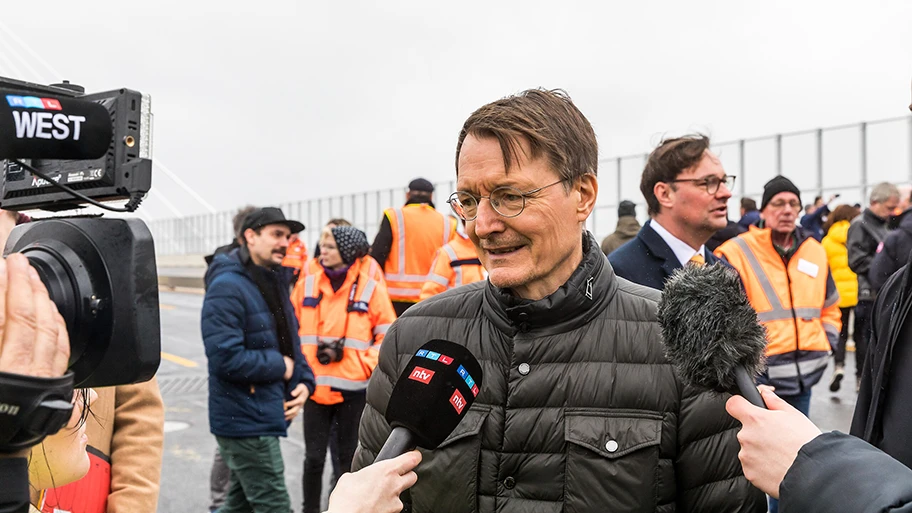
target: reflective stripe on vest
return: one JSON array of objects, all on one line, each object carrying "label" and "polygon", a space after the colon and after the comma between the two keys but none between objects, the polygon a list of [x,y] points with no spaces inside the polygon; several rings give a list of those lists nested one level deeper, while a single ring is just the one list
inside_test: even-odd
[{"label": "reflective stripe on vest", "polygon": [[[464,285],[463,272],[461,265],[453,268],[455,273],[454,286],[457,287]],[[449,258],[451,263],[459,259],[454,249],[450,245],[446,245],[441,248],[445,251]],[[448,283],[444,283],[444,285],[448,285]]]},{"label": "reflective stripe on vest", "polygon": [[[784,309],[764,269],[745,240],[737,236],[733,241],[742,251],[761,287],[772,308],[771,312],[764,312],[764,314],[769,314],[777,319],[786,318],[792,318],[793,315],[790,309],[788,310]],[[779,317],[787,313],[787,317]],[[758,313],[758,317],[762,314]]]},{"label": "reflective stripe on vest", "polygon": [[369,380],[351,380],[339,377],[322,375],[324,376],[316,376],[316,386],[328,386],[336,390],[351,391],[359,391],[366,390]]},{"label": "reflective stripe on vest", "polygon": [[812,374],[819,369],[823,369],[827,366],[829,361],[827,353],[821,353],[819,357],[797,361],[797,366],[794,361],[788,363],[777,365],[769,365],[767,373],[771,380],[780,380],[792,378],[796,378],[800,375],[804,376]]},{"label": "reflective stripe on vest", "polygon": [[[336,337],[331,337],[311,335],[304,335],[300,337],[302,345],[318,346],[319,342],[330,343],[339,339]],[[373,339],[369,341],[354,339],[356,338],[346,337],[345,340],[344,347],[358,350],[367,351],[374,343]]]}]

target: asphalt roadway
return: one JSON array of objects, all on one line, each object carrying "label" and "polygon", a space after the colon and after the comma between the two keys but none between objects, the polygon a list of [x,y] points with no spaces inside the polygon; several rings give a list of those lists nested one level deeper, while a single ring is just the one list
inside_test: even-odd
[{"label": "asphalt roadway", "polygon": [[[207,399],[208,392],[206,362],[200,331],[200,314],[203,297],[200,293],[165,292],[160,292],[163,356],[158,375],[166,409],[165,442],[159,508],[159,512],[207,512],[209,504],[209,476],[216,443],[208,428]],[[855,403],[854,382],[854,352],[847,354],[847,376],[839,393],[830,393],[827,387],[832,366],[813,392],[810,412],[812,420],[824,431],[835,430],[848,431]],[[291,425],[288,437],[280,440],[285,464],[285,478],[295,512],[301,510],[302,498],[301,482],[303,469],[304,447],[301,417]],[[330,470],[328,461],[324,476],[324,511]]]}]

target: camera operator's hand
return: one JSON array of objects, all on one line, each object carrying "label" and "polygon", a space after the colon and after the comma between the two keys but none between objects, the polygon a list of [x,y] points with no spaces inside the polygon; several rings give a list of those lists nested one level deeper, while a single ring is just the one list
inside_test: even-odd
[{"label": "camera operator's hand", "polygon": [[356,472],[343,474],[329,498],[329,510],[325,513],[398,513],[404,507],[398,496],[417,482],[417,475],[412,470],[421,462],[421,454],[417,451],[411,451],[396,458],[375,463]]},{"label": "camera operator's hand", "polygon": [[58,377],[63,375],[67,368],[70,351],[68,336],[64,321],[35,270],[30,266],[26,257],[20,254],[12,254],[5,260],[0,260],[0,372],[39,377]]},{"label": "camera operator's hand", "polygon": [[760,386],[760,393],[769,410],[756,407],[739,395],[732,396],[726,403],[726,409],[730,415],[742,423],[742,428],[737,436],[741,449],[739,456],[745,477],[755,486],[772,497],[778,498],[780,484],[803,446],[821,434],[820,430],[804,415],[775,394],[770,387]]},{"label": "camera operator's hand", "polygon": [[295,365],[294,361],[291,357],[283,356],[285,364],[285,372],[283,377],[284,381],[288,381],[292,378]]},{"label": "camera operator's hand", "polygon": [[309,396],[309,389],[302,383],[296,386],[290,393],[293,399],[284,403],[285,413],[285,420],[288,421],[292,420],[298,415],[307,399]]},{"label": "camera operator's hand", "polygon": [[13,254],[4,260],[0,258],[0,372],[37,377],[51,378],[61,376],[66,372],[70,353],[69,339],[64,321],[35,270],[30,266],[26,257],[20,254]]}]

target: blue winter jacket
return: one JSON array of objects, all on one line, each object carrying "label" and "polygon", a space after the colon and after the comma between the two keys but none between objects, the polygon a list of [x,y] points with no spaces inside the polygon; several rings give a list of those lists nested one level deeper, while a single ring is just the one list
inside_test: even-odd
[{"label": "blue winter jacket", "polygon": [[[285,365],[280,349],[274,318],[248,270],[243,264],[241,250],[235,249],[229,253],[216,256],[205,275],[207,290],[202,309],[201,327],[209,369],[209,410],[210,430],[214,435],[228,437],[286,436],[287,423],[284,418],[284,401],[290,397],[289,392],[303,382],[312,394],[316,385],[313,374],[301,352],[297,320],[287,294],[281,294],[291,337],[295,368],[291,380],[287,383],[283,380]],[[279,273],[266,271],[267,276],[283,291],[288,291],[288,284]]]}]

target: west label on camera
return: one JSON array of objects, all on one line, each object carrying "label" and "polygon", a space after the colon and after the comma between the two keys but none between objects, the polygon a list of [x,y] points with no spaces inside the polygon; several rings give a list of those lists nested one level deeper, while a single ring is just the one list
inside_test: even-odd
[{"label": "west label on camera", "polygon": [[85,116],[79,116],[57,113],[33,111],[27,112],[13,111],[16,130],[16,137],[20,139],[49,139],[64,140],[70,138],[77,142],[80,138],[81,124],[86,121]]}]

